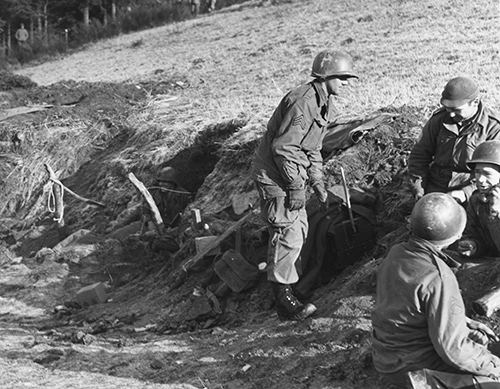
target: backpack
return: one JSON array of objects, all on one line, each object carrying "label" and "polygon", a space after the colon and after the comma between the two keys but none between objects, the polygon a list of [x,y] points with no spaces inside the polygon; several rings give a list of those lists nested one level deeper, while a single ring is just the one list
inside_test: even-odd
[{"label": "backpack", "polygon": [[318,201],[313,200],[309,202],[307,207],[309,230],[307,237],[302,249],[298,269],[300,276],[298,283],[294,287],[294,292],[299,296],[306,298],[312,294],[313,289],[327,283],[343,270],[361,259],[363,255],[373,248],[376,242],[375,225],[375,214],[370,205],[352,203],[352,209],[356,231],[353,230],[347,207],[341,198],[329,192],[330,205],[327,211],[322,210]]}]

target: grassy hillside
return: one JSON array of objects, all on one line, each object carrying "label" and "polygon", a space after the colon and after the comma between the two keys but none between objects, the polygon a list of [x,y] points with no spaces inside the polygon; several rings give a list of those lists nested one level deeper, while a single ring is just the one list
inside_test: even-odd
[{"label": "grassy hillside", "polygon": [[362,77],[350,96],[338,104],[341,114],[356,114],[390,105],[435,106],[441,89],[447,79],[460,74],[469,74],[478,80],[483,91],[494,106],[500,103],[500,77],[498,70],[500,32],[497,27],[500,16],[499,2],[485,0],[472,3],[463,0],[447,1],[360,0],[338,1],[321,0],[297,1],[265,1],[255,0],[213,15],[100,42],[68,57],[19,71],[43,85],[66,79],[93,81],[116,81],[154,79],[164,81],[176,79],[188,81],[186,88],[178,92],[193,103],[186,113],[199,112],[197,120],[205,121],[231,117],[240,112],[265,117],[287,89],[307,79],[311,62],[316,52],[325,48],[344,49],[354,56],[356,68]]}]

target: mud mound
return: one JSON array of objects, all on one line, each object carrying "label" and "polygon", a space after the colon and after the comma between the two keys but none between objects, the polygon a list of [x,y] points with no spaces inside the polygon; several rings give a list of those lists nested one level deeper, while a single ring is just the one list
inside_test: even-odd
[{"label": "mud mound", "polygon": [[0,91],[9,91],[15,89],[23,89],[35,87],[37,84],[28,77],[20,75],[14,74],[7,70],[0,70]]},{"label": "mud mound", "polygon": [[[260,123],[250,123],[240,129],[223,144],[219,149],[220,153],[220,158],[214,168],[212,173],[208,176],[199,191],[199,193],[193,206],[202,208],[208,212],[217,212],[232,205],[234,199],[240,198],[238,206],[244,209],[250,204],[255,205],[258,198],[252,179],[251,170],[251,165],[254,153],[258,145],[265,126]],[[241,203],[243,200],[246,204]]]},{"label": "mud mound", "polygon": [[10,215],[22,208],[26,209],[35,206],[31,216],[39,211],[41,190],[46,178],[44,164],[48,163],[63,178],[74,174],[80,166],[95,154],[108,146],[114,138],[127,131],[125,121],[126,115],[125,110],[135,105],[145,97],[145,90],[132,84],[93,83],[68,81],[56,84],[50,87],[40,87],[32,85],[28,88],[16,92],[15,105],[52,104],[53,108],[35,114],[19,116],[1,123],[3,143],[9,143],[13,134],[18,134],[22,141],[16,149],[1,156],[5,163],[0,166],[0,178],[3,183],[0,193],[1,203],[0,214]]},{"label": "mud mound", "polygon": [[422,110],[412,107],[405,106],[398,108],[387,108],[382,111],[394,114],[394,118],[391,122],[382,124],[364,136],[360,142],[332,157],[325,164],[325,174],[329,185],[341,184],[340,166],[344,168],[349,186],[350,185],[374,194],[378,197],[377,216],[379,223],[379,237],[380,237],[404,224],[404,219],[411,211],[414,201],[407,188],[407,166],[409,154],[421,129]]}]

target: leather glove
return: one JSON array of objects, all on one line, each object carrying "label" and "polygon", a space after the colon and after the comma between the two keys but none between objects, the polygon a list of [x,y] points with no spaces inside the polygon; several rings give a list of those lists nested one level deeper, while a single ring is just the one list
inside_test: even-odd
[{"label": "leather glove", "polygon": [[467,327],[471,330],[468,337],[477,343],[484,345],[487,345],[491,339],[496,342],[500,341],[495,333],[489,327],[482,323],[474,320],[467,317],[466,319],[467,323]]},{"label": "leather glove", "polygon": [[462,190],[454,190],[447,193],[448,194],[454,198],[459,204],[461,204],[465,203],[467,199],[466,196],[465,192]]},{"label": "leather glove", "polygon": [[498,186],[494,186],[489,192],[487,196],[490,207],[490,210],[491,216],[496,216],[497,218],[500,214],[500,189]]},{"label": "leather glove", "polygon": [[414,197],[417,201],[424,196],[425,193],[423,185],[422,178],[418,177],[419,178],[410,178],[410,180],[409,184],[410,190]]},{"label": "leather glove", "polygon": [[292,211],[297,210],[299,210],[305,207],[306,200],[305,191],[304,189],[291,189],[293,190],[288,190],[286,199],[285,200],[285,207]]},{"label": "leather glove", "polygon": [[318,199],[321,204],[321,208],[324,210],[327,210],[329,206],[328,192],[325,188],[324,184],[318,184],[313,187],[313,189]]}]

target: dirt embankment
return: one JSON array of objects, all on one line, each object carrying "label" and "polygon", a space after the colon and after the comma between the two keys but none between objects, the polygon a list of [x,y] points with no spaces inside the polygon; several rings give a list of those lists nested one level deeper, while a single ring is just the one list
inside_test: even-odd
[{"label": "dirt embankment", "polygon": [[[177,288],[170,291],[169,275],[181,261],[194,253],[193,238],[205,231],[189,231],[189,211],[185,212],[181,226],[166,232],[182,249],[175,255],[167,240],[143,239],[137,235],[137,223],[127,218],[128,212],[140,204],[140,198],[126,178],[129,168],[147,182],[153,177],[151,162],[137,160],[136,143],[154,135],[132,130],[122,122],[122,105],[125,100],[133,110],[159,109],[154,104],[165,97],[144,98],[143,85],[64,83],[17,91],[19,102],[52,103],[55,107],[8,124],[13,127],[29,121],[36,137],[24,140],[19,151],[9,153],[39,166],[48,159],[55,170],[61,170],[64,185],[83,196],[105,202],[106,209],[87,206],[66,195],[65,227],[60,228],[50,217],[41,188],[46,179],[45,173],[36,177],[38,184],[33,183],[32,195],[19,204],[16,196],[6,193],[16,205],[13,210],[28,215],[30,220],[2,219],[11,224],[2,231],[4,242],[2,284],[2,330],[6,336],[4,363],[12,373],[3,380],[7,386],[23,380],[19,376],[27,371],[36,376],[48,368],[56,372],[44,378],[55,387],[63,383],[75,385],[76,376],[90,386],[101,374],[104,387],[117,387],[124,382],[133,387],[141,387],[141,382],[167,384],[173,387],[213,387],[217,385],[246,388],[269,387],[322,387],[336,384],[352,388],[362,382],[376,385],[377,377],[371,364],[369,315],[373,302],[373,262],[368,262],[357,270],[356,281],[340,279],[319,289],[315,295],[320,311],[316,318],[301,324],[279,323],[274,310],[270,291],[263,275],[245,292],[217,296],[213,294],[220,282],[211,268],[213,257],[209,257]],[[212,234],[221,234],[238,218],[235,209],[255,200],[255,193],[248,175],[248,162],[257,144],[255,140],[262,128],[242,117],[205,127],[179,147],[174,138],[167,163],[186,173],[181,179],[184,187],[195,193],[193,207],[200,207]],[[384,124],[367,133],[361,142],[326,162],[330,184],[339,183],[338,165],[345,166],[350,183],[379,194],[381,201],[401,188],[406,154],[401,146],[412,142],[417,113],[413,108],[391,111]],[[256,215],[242,230],[242,251],[247,259],[257,264],[265,259],[266,234]],[[83,309],[74,303],[76,290],[96,282],[105,282],[109,301]],[[67,122],[66,131],[73,131],[74,137],[63,136],[48,124],[45,142],[40,146],[32,139],[41,139],[40,128],[58,118]],[[379,218],[397,224],[404,216],[381,206]],[[95,130],[101,143],[87,143],[85,150],[77,145]],[[362,174],[356,166],[362,165],[370,154],[374,162]],[[61,243],[62,239],[75,232],[79,235],[71,243]],[[54,158],[54,145],[65,151],[65,157]],[[148,147],[165,147],[163,142],[153,138]],[[222,244],[222,250],[234,247],[233,238]],[[63,100],[50,100],[54,95],[71,100],[71,107]]]}]

